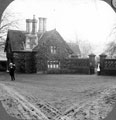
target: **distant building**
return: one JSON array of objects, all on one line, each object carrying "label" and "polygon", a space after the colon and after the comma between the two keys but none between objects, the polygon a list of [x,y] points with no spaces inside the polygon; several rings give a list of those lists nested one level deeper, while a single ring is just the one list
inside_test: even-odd
[{"label": "distant building", "polygon": [[77,43],[69,42],[67,43],[69,46],[73,51],[74,53],[70,56],[73,57],[81,57],[81,52],[78,44]]},{"label": "distant building", "polygon": [[[5,50],[7,58],[7,62],[9,65],[9,62],[15,62],[17,65],[17,66],[21,67],[21,65],[18,65],[21,62],[17,62],[16,58],[19,53],[23,55],[25,54],[27,56],[30,52],[30,54],[34,53],[35,54],[36,62],[32,63],[35,64],[36,64],[36,70],[39,71],[45,71],[51,69],[59,69],[60,67],[60,60],[63,59],[67,58],[76,53],[71,48],[61,36],[56,29],[49,31],[46,30],[46,18],[39,18],[39,29],[37,32],[37,21],[35,18],[35,16],[33,16],[33,19],[27,19],[26,22],[26,31],[13,30],[9,30],[7,36],[5,47],[4,51]],[[24,60],[22,68],[27,69],[23,66],[27,66],[27,62],[30,62],[25,60]],[[18,59],[23,59],[25,58],[18,57]],[[77,53],[80,53],[79,46],[78,48],[79,52]],[[28,58],[29,59],[31,60],[33,58],[29,58],[29,55]],[[22,54],[23,52],[24,54]],[[30,57],[32,57],[31,55]],[[25,61],[25,65],[24,63]]]}]

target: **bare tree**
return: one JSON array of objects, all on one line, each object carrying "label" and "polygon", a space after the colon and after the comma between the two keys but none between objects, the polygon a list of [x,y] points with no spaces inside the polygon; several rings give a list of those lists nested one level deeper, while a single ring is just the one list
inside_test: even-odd
[{"label": "bare tree", "polygon": [[92,53],[92,49],[93,51],[92,47],[88,41],[82,40],[78,40],[78,44],[81,52],[81,57],[85,57],[83,58],[88,57],[89,54]]},{"label": "bare tree", "polygon": [[110,33],[108,38],[112,39],[110,41],[106,46],[105,53],[111,58],[115,58],[116,56],[116,26],[115,24],[111,32]]},{"label": "bare tree", "polygon": [[79,39],[78,35],[75,29],[74,31],[75,33],[76,45],[77,43],[80,49],[81,57],[85,57],[84,58],[88,57],[88,56],[91,52],[92,54],[93,48],[88,40],[85,40]]},{"label": "bare tree", "polygon": [[111,58],[115,58],[116,56],[116,42],[115,41],[111,41],[113,42],[108,43],[106,47],[105,53]]},{"label": "bare tree", "polygon": [[2,17],[0,21],[0,40],[4,40],[5,36],[6,37],[8,29],[12,29],[10,28],[14,29],[12,28],[18,29],[19,23],[18,25],[19,20],[16,18],[16,14],[14,13],[9,12],[5,12]]}]

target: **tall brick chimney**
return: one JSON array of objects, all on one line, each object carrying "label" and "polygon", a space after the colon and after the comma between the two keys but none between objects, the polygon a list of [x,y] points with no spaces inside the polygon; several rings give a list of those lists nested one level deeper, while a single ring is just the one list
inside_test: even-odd
[{"label": "tall brick chimney", "polygon": [[43,18],[41,17],[39,17],[39,33],[43,33]]},{"label": "tall brick chimney", "polygon": [[31,33],[31,24],[32,20],[30,19],[26,19],[26,31],[27,33]]},{"label": "tall brick chimney", "polygon": [[38,33],[37,32],[37,21],[35,17],[35,15],[33,15],[32,24],[32,34]]},{"label": "tall brick chimney", "polygon": [[46,32],[46,27],[47,23],[46,25],[47,18],[43,18],[43,32]]},{"label": "tall brick chimney", "polygon": [[46,31],[46,24],[47,18],[40,17],[39,20],[39,33],[42,33]]}]

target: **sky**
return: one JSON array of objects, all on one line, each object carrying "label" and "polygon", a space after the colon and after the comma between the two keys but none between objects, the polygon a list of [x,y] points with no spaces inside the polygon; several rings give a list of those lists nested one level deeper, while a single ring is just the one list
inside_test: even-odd
[{"label": "sky", "polygon": [[116,23],[116,14],[110,6],[106,3],[102,1],[98,0],[15,0],[15,1],[11,3],[5,11],[8,11],[12,13],[14,12],[18,13],[17,18],[21,19],[20,24],[20,29],[22,30],[26,30],[26,26],[25,19],[30,18],[32,18],[35,14],[37,19],[40,17],[46,17],[47,19],[47,30],[51,30],[55,28],[62,36],[66,41],[71,42],[76,42],[80,40],[84,41],[89,42],[94,49],[93,48],[95,54],[99,54],[103,52],[105,45],[112,39],[109,37],[109,33],[110,35],[112,29]]}]

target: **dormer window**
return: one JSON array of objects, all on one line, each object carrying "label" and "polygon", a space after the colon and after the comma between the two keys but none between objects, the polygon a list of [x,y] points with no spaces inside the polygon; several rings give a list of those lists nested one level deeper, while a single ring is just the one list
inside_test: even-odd
[{"label": "dormer window", "polygon": [[56,54],[56,46],[50,46],[50,50],[52,54]]}]

